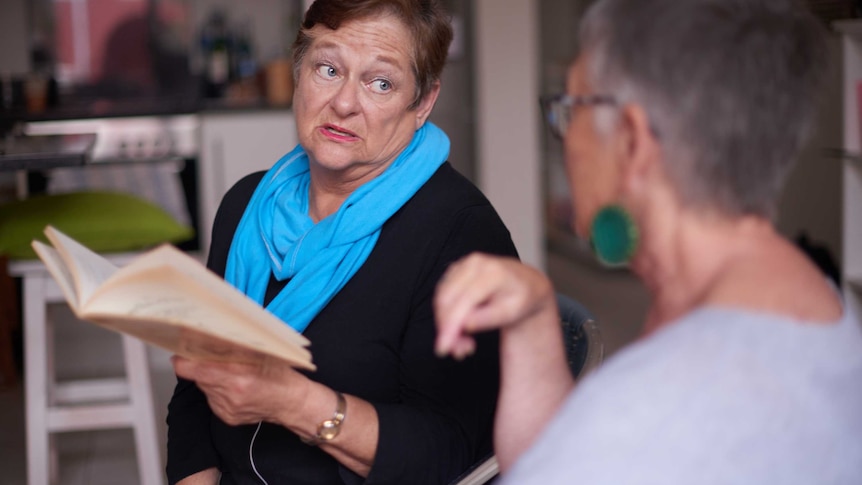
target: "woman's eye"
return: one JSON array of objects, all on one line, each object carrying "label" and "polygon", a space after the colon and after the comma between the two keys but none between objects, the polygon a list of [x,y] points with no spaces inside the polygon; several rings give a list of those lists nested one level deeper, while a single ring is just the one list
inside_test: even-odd
[{"label": "woman's eye", "polygon": [[384,93],[390,91],[392,88],[392,83],[385,79],[379,79],[372,81],[371,85],[373,90],[380,93]]},{"label": "woman's eye", "polygon": [[333,66],[322,64],[317,67],[317,73],[322,76],[326,78],[331,78],[337,76],[337,71]]}]

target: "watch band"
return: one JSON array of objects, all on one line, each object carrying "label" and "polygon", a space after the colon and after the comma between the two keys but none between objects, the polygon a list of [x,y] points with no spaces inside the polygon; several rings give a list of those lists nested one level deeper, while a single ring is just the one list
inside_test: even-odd
[{"label": "watch band", "polygon": [[329,441],[338,436],[343,422],[346,416],[346,399],[342,393],[335,391],[337,402],[336,409],[331,419],[323,421],[319,426],[316,435],[309,438],[301,438],[303,442],[309,445],[315,446],[323,442]]}]

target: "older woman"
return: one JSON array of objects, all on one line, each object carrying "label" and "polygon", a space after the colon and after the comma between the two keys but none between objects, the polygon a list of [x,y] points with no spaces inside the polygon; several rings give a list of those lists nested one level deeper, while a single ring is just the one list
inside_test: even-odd
[{"label": "older woman", "polygon": [[501,326],[502,385],[495,432],[496,451],[508,484],[862,483],[862,334],[851,308],[843,306],[839,293],[803,253],[777,233],[771,221],[782,182],[798,155],[812,124],[825,53],[821,26],[800,5],[784,0],[599,0],[587,13],[580,30],[580,54],[568,73],[567,94],[549,101],[550,124],[563,139],[578,234],[590,237],[599,259],[612,264],[628,264],[653,296],[641,338],[575,386],[565,363],[553,290],[542,273],[511,260],[477,254],[451,266],[436,294],[439,352],[465,356],[473,349],[473,333]]},{"label": "older woman", "polygon": [[447,264],[475,250],[511,256],[516,254],[507,230],[483,195],[447,163],[449,143],[445,134],[427,120],[441,87],[439,79],[453,32],[437,2],[412,0],[318,0],[308,9],[295,45],[295,112],[300,145],[266,172],[245,177],[225,196],[215,222],[209,267],[310,339],[317,371],[306,375],[287,367],[205,363],[175,358],[174,367],[180,379],[169,407],[168,473],[171,483],[446,483],[491,449],[491,431],[498,384],[498,348],[496,336],[489,336],[477,357],[459,362],[438,360],[434,355],[433,291]]}]

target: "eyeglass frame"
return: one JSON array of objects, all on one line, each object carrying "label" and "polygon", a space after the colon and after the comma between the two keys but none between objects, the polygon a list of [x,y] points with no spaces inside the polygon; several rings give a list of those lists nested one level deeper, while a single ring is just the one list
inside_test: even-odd
[{"label": "eyeglass frame", "polygon": [[554,94],[540,97],[540,102],[543,113],[543,117],[548,124],[550,130],[558,139],[563,139],[571,121],[573,108],[578,107],[607,105],[610,106],[617,106],[618,102],[616,98],[610,95],[595,94],[589,95]]}]

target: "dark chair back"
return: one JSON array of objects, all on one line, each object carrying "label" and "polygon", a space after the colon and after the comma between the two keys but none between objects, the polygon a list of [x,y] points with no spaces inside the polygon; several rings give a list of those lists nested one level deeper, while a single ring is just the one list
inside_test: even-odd
[{"label": "dark chair back", "polygon": [[567,296],[557,293],[557,299],[563,332],[563,339],[571,373],[577,378],[583,375],[600,364],[603,358],[603,352],[604,348],[599,327],[593,314],[582,304]]}]

